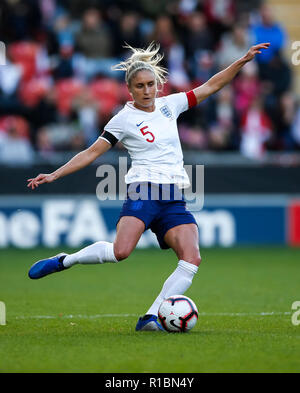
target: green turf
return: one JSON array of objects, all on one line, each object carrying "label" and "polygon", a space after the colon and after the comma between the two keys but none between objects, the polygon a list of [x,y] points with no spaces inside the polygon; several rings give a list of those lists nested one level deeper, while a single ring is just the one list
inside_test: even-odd
[{"label": "green turf", "polygon": [[[7,309],[7,326],[0,326],[0,372],[206,372],[300,372],[300,326],[294,326],[291,322],[291,306],[294,301],[300,300],[300,249],[276,248],[231,249],[208,249],[202,251],[203,262],[192,286],[186,294],[192,298],[198,306],[200,317],[194,329],[188,334],[171,334],[156,332],[135,333],[134,329],[138,315],[143,314],[157,295],[165,278],[175,269],[177,261],[172,251],[150,250],[136,250],[128,260],[116,265],[110,264],[99,266],[76,266],[69,270],[35,281],[26,278],[28,267],[36,260],[62,250],[0,250],[0,300],[5,302]],[[106,314],[123,314],[118,317]],[[264,311],[273,315],[263,315]]]}]

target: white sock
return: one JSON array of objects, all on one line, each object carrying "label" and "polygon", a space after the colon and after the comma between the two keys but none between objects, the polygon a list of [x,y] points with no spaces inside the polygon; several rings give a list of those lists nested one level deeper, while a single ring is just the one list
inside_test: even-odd
[{"label": "white sock", "polygon": [[76,264],[96,264],[100,263],[101,264],[107,262],[118,262],[114,254],[114,247],[113,243],[109,243],[104,241],[100,241],[86,247],[79,251],[73,254],[68,255],[64,258],[63,263],[64,267],[69,267]]},{"label": "white sock", "polygon": [[180,260],[176,269],[169,277],[165,282],[162,289],[160,293],[146,314],[158,315],[158,310],[160,305],[162,301],[170,296],[175,295],[183,295],[187,289],[191,286],[194,275],[199,271],[197,266],[182,260]]}]

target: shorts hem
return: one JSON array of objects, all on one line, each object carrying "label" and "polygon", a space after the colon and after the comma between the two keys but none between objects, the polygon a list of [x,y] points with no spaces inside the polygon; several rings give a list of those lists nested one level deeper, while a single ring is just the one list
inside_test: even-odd
[{"label": "shorts hem", "polygon": [[164,229],[164,231],[158,235],[154,232],[156,234],[160,248],[163,249],[168,249],[172,248],[164,241],[164,238],[167,232],[171,229],[181,225],[190,224],[195,224],[198,229],[198,225],[195,220],[186,220],[186,221],[179,223],[174,224],[176,225],[171,225]]},{"label": "shorts hem", "polygon": [[121,215],[120,215],[117,221],[116,225],[118,225],[118,224],[122,217],[134,217],[138,219],[143,222],[145,226],[145,230],[143,231],[145,231],[150,227],[147,227],[147,223],[140,217],[135,214],[125,213],[127,214]]}]

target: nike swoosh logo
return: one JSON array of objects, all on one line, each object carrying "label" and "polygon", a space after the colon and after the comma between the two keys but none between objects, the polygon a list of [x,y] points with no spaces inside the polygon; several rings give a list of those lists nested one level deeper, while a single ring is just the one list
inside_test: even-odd
[{"label": "nike swoosh logo", "polygon": [[143,120],[140,124],[136,124],[137,127],[140,127],[141,125],[144,121]]}]

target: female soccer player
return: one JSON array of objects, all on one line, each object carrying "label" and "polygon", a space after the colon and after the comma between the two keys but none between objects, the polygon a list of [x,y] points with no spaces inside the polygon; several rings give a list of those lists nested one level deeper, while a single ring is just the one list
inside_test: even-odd
[{"label": "female soccer player", "polygon": [[[235,77],[242,67],[264,49],[269,47],[268,42],[251,47],[245,56],[214,76],[204,84],[186,93],[178,93],[158,98],[158,87],[165,83],[167,71],[158,65],[162,57],[158,52],[160,47],[152,44],[146,49],[135,49],[130,47],[132,54],[128,60],[116,66],[115,70],[124,70],[126,74],[126,82],[133,101],[127,103],[122,110],[109,121],[99,139],[91,146],[78,154],[63,166],[49,174],[40,174],[36,177],[28,180],[28,187],[34,189],[44,183],[49,183],[83,168],[107,151],[120,140],[127,149],[132,159],[132,165],[125,178],[128,187],[128,195],[121,211],[114,243],[99,241],[73,254],[61,254],[35,263],[29,270],[29,278],[38,279],[52,273],[62,271],[76,264],[93,264],[111,262],[115,263],[126,259],[135,248],[143,232],[150,228],[156,235],[161,249],[172,248],[178,257],[178,266],[165,282],[159,295],[144,316],[137,321],[136,330],[163,330],[157,319],[158,309],[163,299],[176,294],[183,294],[189,288],[201,262],[199,249],[198,228],[195,219],[186,208],[182,194],[178,199],[178,189],[189,186],[189,180],[183,166],[183,157],[177,127],[177,118],[181,113],[198,104],[221,89]],[[161,196],[152,200],[150,191],[156,187],[161,194],[165,185],[169,186],[170,194],[167,201]],[[145,194],[138,200],[132,196],[142,192],[142,188]]]}]

